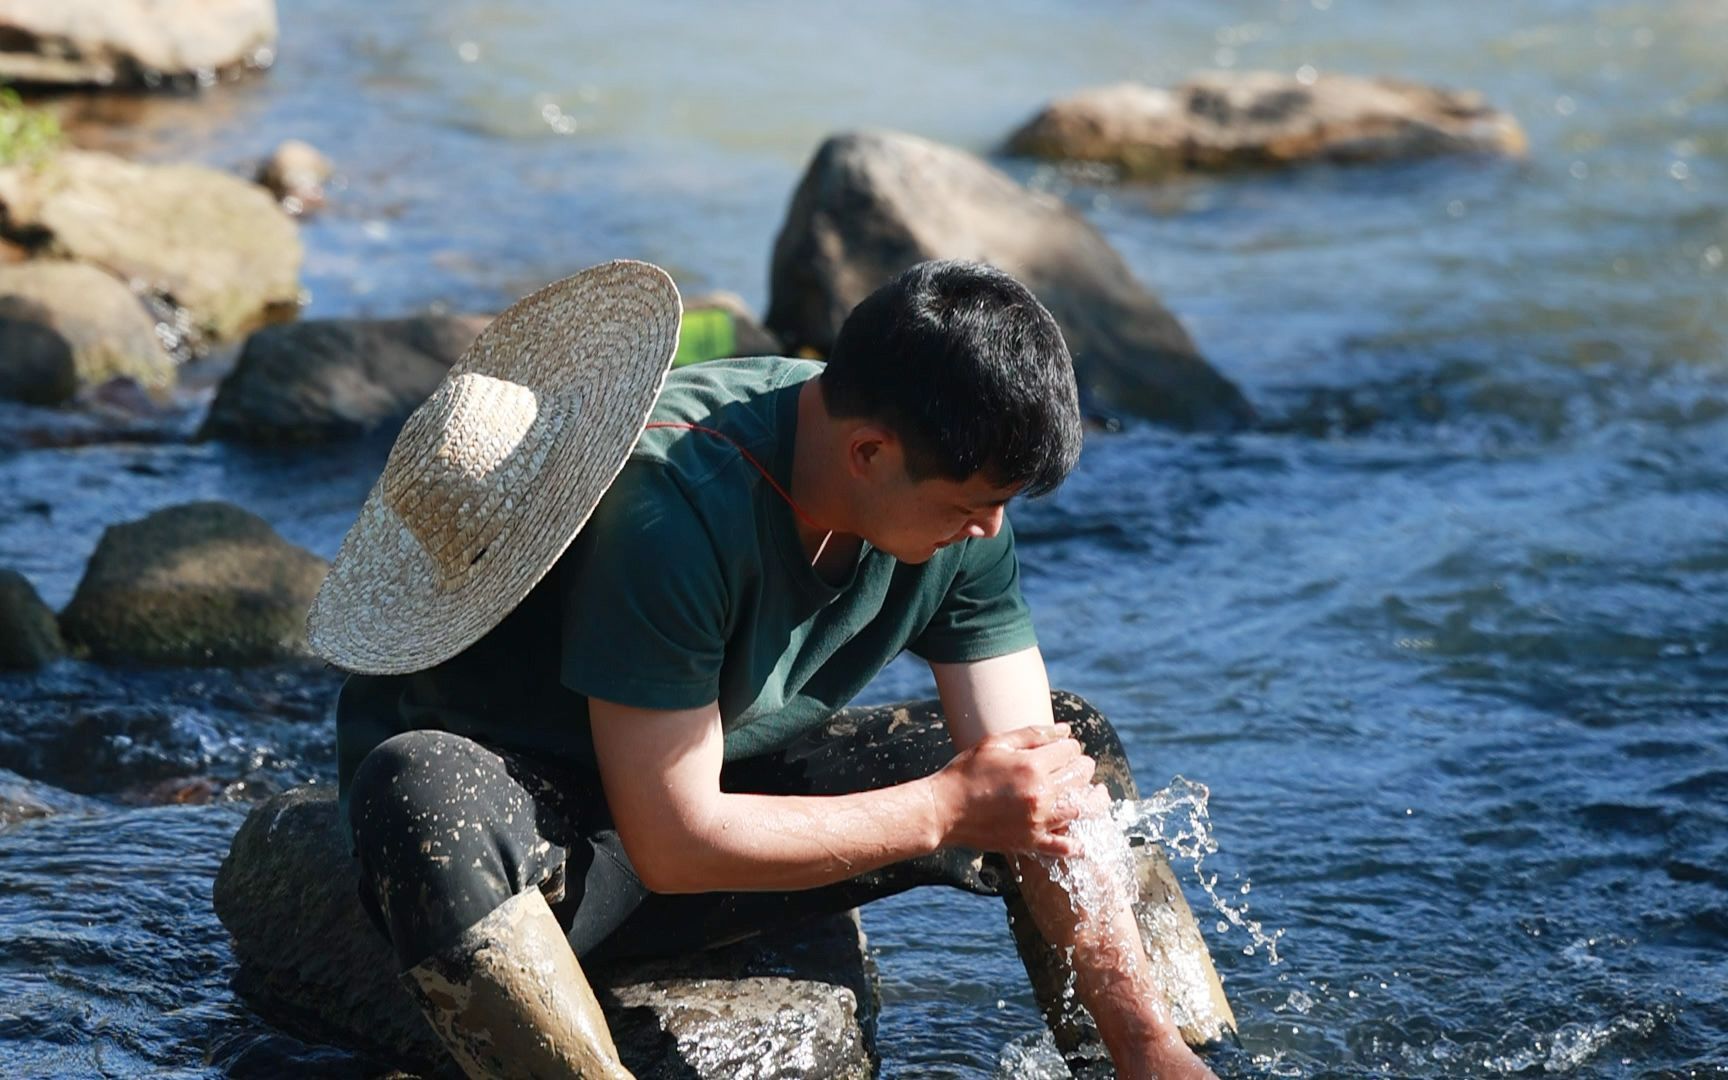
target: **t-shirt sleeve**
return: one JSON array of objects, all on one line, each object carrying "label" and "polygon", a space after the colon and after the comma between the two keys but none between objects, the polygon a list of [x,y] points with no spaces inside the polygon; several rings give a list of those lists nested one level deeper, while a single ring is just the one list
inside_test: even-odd
[{"label": "t-shirt sleeve", "polygon": [[1029,609],[1020,592],[1018,563],[1011,526],[1005,517],[998,535],[987,540],[972,539],[966,543],[961,566],[930,622],[907,648],[931,663],[959,663],[988,659],[1037,645]]},{"label": "t-shirt sleeve", "polygon": [[581,694],[634,707],[664,709],[695,708],[717,700],[726,636],[726,587],[720,564],[703,522],[676,483],[656,463],[631,461],[615,480],[561,563],[562,611],[561,680],[567,688]]}]

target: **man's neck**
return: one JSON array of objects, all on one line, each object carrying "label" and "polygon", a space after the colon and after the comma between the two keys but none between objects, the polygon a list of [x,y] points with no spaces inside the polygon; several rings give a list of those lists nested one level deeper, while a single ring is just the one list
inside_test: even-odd
[{"label": "man's neck", "polygon": [[814,560],[820,549],[825,565],[836,555],[856,557],[858,538],[851,528],[845,500],[831,473],[840,451],[835,444],[834,426],[827,412],[818,379],[810,379],[800,388],[790,491],[793,500],[816,527],[799,520],[799,532],[807,554]]}]

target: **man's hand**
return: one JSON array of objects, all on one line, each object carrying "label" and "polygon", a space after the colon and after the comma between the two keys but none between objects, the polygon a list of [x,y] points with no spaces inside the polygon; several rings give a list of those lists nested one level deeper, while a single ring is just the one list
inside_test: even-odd
[{"label": "man's hand", "polygon": [[1094,809],[1105,793],[1091,785],[1096,766],[1070,734],[1066,724],[1025,727],[987,737],[963,752],[931,779],[940,821],[944,822],[943,845],[1003,853],[1065,857],[1080,853],[1075,840],[1065,834],[1068,824]]}]

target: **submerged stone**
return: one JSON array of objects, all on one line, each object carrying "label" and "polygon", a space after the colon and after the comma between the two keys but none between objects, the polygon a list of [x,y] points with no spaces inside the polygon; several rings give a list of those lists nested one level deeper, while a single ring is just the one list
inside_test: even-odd
[{"label": "submerged stone", "polygon": [[88,812],[94,805],[92,801],[40,782],[31,780],[0,767],[0,830],[19,823],[66,813]]},{"label": "submerged stone", "polygon": [[[368,921],[358,901],[358,874],[338,821],[334,788],[313,785],[287,791],[256,808],[241,827],[215,881],[215,911],[234,938],[236,993],[262,1017],[297,1037],[348,1047],[393,1067],[431,1075],[458,1075],[398,978],[396,957],[382,936]],[[594,965],[587,969],[624,1062],[640,1080],[758,1076],[860,1080],[873,1074],[873,1038],[877,999],[855,914],[803,923],[781,934],[679,959]]]}]

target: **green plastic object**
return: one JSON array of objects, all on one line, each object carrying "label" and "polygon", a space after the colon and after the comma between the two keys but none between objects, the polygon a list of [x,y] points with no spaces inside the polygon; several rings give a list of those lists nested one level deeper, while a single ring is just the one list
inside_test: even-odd
[{"label": "green plastic object", "polygon": [[735,355],[736,350],[736,333],[731,314],[721,309],[708,308],[689,311],[683,313],[679,342],[673,363],[674,368]]}]

